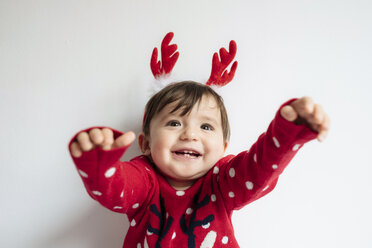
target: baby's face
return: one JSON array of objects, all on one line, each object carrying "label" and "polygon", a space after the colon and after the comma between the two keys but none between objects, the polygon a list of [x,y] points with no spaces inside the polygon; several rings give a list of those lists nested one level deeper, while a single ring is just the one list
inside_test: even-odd
[{"label": "baby's face", "polygon": [[220,110],[214,98],[209,96],[203,96],[202,100],[187,114],[181,117],[182,108],[173,113],[170,113],[177,103],[172,103],[168,105],[151,120],[150,127],[150,137],[147,138],[149,144],[144,154],[151,155],[153,161],[162,173],[166,175],[170,184],[177,189],[185,189],[191,186],[196,179],[206,174],[218,160],[222,158],[227,146],[227,141],[224,141]]}]

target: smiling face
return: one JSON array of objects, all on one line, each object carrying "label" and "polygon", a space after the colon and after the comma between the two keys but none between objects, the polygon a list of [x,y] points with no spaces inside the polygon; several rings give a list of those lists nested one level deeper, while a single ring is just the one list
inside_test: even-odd
[{"label": "smiling face", "polygon": [[182,108],[172,112],[176,105],[177,107],[177,102],[170,103],[154,116],[150,123],[150,134],[146,136],[142,133],[140,136],[140,144],[142,152],[146,155],[150,155],[153,161],[159,169],[167,178],[170,185],[177,189],[184,189],[189,187],[199,178],[206,174],[214,165],[218,160],[222,158],[227,146],[227,142],[224,138],[221,120],[221,112],[213,96],[203,95],[199,102],[192,108],[190,112],[184,114]]}]

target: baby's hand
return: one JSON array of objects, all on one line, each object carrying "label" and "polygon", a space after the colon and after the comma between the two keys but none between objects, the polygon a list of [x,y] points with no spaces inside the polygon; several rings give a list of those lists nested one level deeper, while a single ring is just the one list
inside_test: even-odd
[{"label": "baby's hand", "polygon": [[135,134],[132,132],[127,132],[122,135],[115,140],[114,139],[114,135],[112,130],[107,128],[100,129],[95,128],[87,132],[82,132],[77,135],[76,141],[71,144],[70,149],[72,156],[77,158],[81,156],[83,152],[89,151],[93,149],[97,146],[102,148],[104,150],[109,150],[115,148],[127,146],[133,142],[135,138]]},{"label": "baby's hand", "polygon": [[303,97],[298,99],[283,107],[280,112],[281,116],[285,119],[289,121],[293,122],[297,124],[305,124],[318,133],[317,139],[322,142],[327,136],[330,125],[330,120],[328,116],[324,111],[321,105],[317,104],[313,102],[312,98],[308,97]]}]

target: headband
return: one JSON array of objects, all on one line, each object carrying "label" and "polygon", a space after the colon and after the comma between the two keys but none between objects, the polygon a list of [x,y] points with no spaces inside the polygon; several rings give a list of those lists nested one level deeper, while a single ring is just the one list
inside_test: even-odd
[{"label": "headband", "polygon": [[[226,69],[231,63],[234,59],[237,50],[237,46],[234,40],[231,40],[229,44],[229,51],[222,47],[219,51],[219,57],[217,52],[214,53],[212,61],[212,65],[211,74],[205,85],[212,86],[212,85],[222,87],[231,82],[235,74],[237,68],[238,62],[236,61],[233,63],[229,73]],[[174,36],[174,32],[169,32],[163,39],[161,46],[161,60],[158,61],[158,51],[157,47],[154,48],[152,53],[150,65],[152,73],[157,80],[168,77],[169,76],[179,57],[179,53],[177,50],[177,44],[170,44],[170,43]]]},{"label": "headband", "polygon": [[[219,57],[217,52],[214,53],[212,60],[212,65],[211,74],[208,80],[205,84],[209,86],[213,86],[222,87],[231,82],[235,74],[237,67],[238,63],[236,60],[232,65],[230,71],[226,70],[226,69],[231,63],[234,59],[237,50],[237,46],[234,40],[231,40],[229,44],[229,51],[222,47],[219,51]],[[157,81],[161,81],[169,77],[171,72],[175,65],[179,57],[179,53],[177,50],[177,44],[170,44],[170,43],[174,36],[174,32],[170,32],[165,35],[162,41],[161,46],[161,60],[158,61],[158,51],[157,47],[154,48],[152,54],[150,64],[151,69],[152,73]],[[144,113],[142,124],[143,126],[145,121],[146,116]],[[163,83],[161,86],[162,87],[166,86]]]}]

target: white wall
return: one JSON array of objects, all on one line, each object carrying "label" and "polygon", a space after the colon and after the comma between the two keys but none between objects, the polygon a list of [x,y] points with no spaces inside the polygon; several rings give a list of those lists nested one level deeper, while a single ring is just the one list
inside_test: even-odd
[{"label": "white wall", "polygon": [[[228,153],[235,153],[248,148],[265,129],[280,104],[289,98],[309,95],[324,106],[332,120],[332,129],[325,143],[313,142],[304,147],[282,176],[276,190],[264,198],[244,208],[233,216],[237,239],[242,247],[339,247],[372,247],[371,229],[372,189],[371,135],[372,117],[371,82],[372,4],[369,0],[261,1],[212,1],[64,0],[0,0],[0,7],[0,208],[0,247],[77,247],[82,248],[121,247],[128,225],[126,217],[108,211],[89,198],[77,174],[67,151],[67,144],[72,135],[80,129],[94,125],[106,125],[121,130],[132,130],[139,132],[143,108],[148,97],[148,85],[153,82],[149,64],[152,48],[160,44],[162,38],[169,31],[175,32],[174,41],[178,43],[181,56],[174,71],[176,79],[206,80],[210,72],[212,53],[233,39],[237,41],[239,66],[234,81],[221,91],[229,111],[232,130],[231,144]],[[125,156],[126,160],[140,152],[135,144]]]}]

